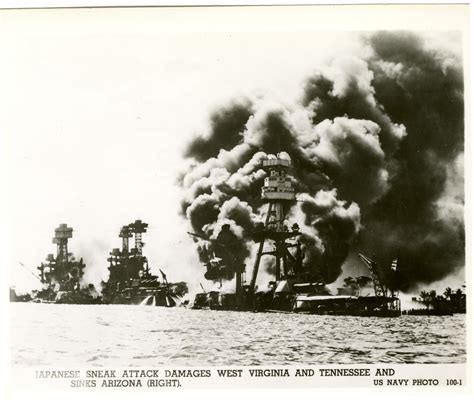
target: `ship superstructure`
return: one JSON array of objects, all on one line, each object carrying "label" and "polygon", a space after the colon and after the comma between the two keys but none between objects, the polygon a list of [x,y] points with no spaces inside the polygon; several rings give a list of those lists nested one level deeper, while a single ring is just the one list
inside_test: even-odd
[{"label": "ship superstructure", "polygon": [[[248,284],[242,283],[240,271],[236,271],[236,288],[233,301],[228,301],[229,295],[215,290],[207,293],[199,293],[194,303],[194,308],[206,308],[263,311],[277,311],[340,315],[357,315],[400,316],[400,303],[398,297],[393,293],[389,296],[376,263],[364,256],[360,256],[372,272],[375,295],[363,297],[357,294],[331,295],[324,282],[321,281],[303,265],[304,252],[298,239],[301,234],[298,224],[290,224],[287,219],[287,213],[296,200],[296,194],[293,185],[293,178],[288,174],[292,164],[284,154],[270,155],[260,164],[267,173],[261,192],[261,198],[266,204],[266,212],[264,222],[259,224],[253,233],[254,240],[258,245]],[[268,282],[268,286],[262,289],[257,287],[257,283],[262,257],[272,256],[271,264],[274,270],[274,280]],[[220,266],[221,270],[226,268],[225,264]]]},{"label": "ship superstructure", "polygon": [[[302,262],[303,256],[300,242],[291,239],[295,239],[301,234],[298,224],[289,225],[286,215],[291,206],[296,200],[296,196],[291,177],[288,173],[291,163],[289,159],[285,158],[280,154],[275,156],[271,155],[266,159],[262,161],[262,167],[267,173],[261,192],[261,199],[268,204],[264,223],[259,225],[253,235],[254,239],[258,244],[258,248],[251,274],[251,279],[249,283],[249,298],[254,308],[260,310],[277,308],[278,309],[290,310],[292,305],[287,296],[293,292],[293,284],[301,281],[300,277],[303,273]],[[275,281],[270,283],[267,289],[258,291],[256,284],[261,262],[263,256],[269,256],[273,257]],[[291,252],[292,247],[296,250]]]},{"label": "ship superstructure", "polygon": [[[148,224],[139,220],[121,228],[119,236],[122,240],[122,248],[113,248],[107,260],[109,264],[109,278],[107,282],[103,282],[103,295],[105,303],[124,304],[137,304],[172,307],[180,303],[179,298],[187,292],[186,284],[182,282],[173,284],[168,283],[166,274],[160,270],[162,279],[151,273],[147,257],[143,255],[143,244],[142,235],[147,232]],[[134,238],[134,247],[130,248],[130,238]]]},{"label": "ship superstructure", "polygon": [[82,257],[78,262],[68,248],[68,242],[73,236],[73,228],[66,225],[68,224],[61,224],[55,230],[55,234],[52,241],[57,247],[56,255],[52,254],[48,254],[45,261],[40,264],[37,268],[39,272],[39,278],[43,286],[42,290],[35,292],[33,297],[35,301],[65,303],[93,303],[98,296],[92,284],[85,285],[82,280],[85,266]]},{"label": "ship superstructure", "polygon": [[[290,230],[287,224],[285,212],[289,209],[290,204],[296,200],[295,192],[292,183],[292,178],[287,174],[287,170],[290,166],[290,161],[277,155],[277,157],[270,157],[262,162],[263,169],[267,171],[268,175],[265,179],[261,194],[262,200],[266,201],[268,205],[265,222],[254,234],[255,241],[259,243],[257,254],[253,268],[250,284],[250,290],[254,291],[262,255],[270,255],[274,257],[275,261],[275,277],[276,281],[280,281],[282,277],[301,272],[301,260],[296,258],[289,252],[289,248],[297,246],[298,250],[297,254],[299,259],[302,253],[298,243],[289,243],[288,239],[296,237],[300,235],[299,226],[294,223]],[[274,248],[264,251],[265,242],[269,244]]]}]

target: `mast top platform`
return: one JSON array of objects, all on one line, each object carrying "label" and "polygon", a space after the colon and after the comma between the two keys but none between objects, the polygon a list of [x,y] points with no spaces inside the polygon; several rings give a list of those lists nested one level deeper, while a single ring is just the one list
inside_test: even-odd
[{"label": "mast top platform", "polygon": [[67,224],[60,224],[58,228],[55,229],[55,238],[58,239],[65,239],[72,238],[73,228],[67,226]]},{"label": "mast top platform", "polygon": [[286,169],[290,167],[291,165],[291,161],[282,157],[281,153],[278,153],[276,157],[272,155],[270,156],[266,159],[262,161],[262,167],[265,169],[277,169],[281,168]]},{"label": "mast top platform", "polygon": [[261,196],[263,200],[270,201],[294,201],[296,197],[294,189],[292,185],[292,178],[287,175],[286,171],[291,165],[291,160],[282,157],[281,152],[275,156],[270,156],[266,159],[262,161],[262,167],[267,170],[268,176],[264,179],[264,183]]}]

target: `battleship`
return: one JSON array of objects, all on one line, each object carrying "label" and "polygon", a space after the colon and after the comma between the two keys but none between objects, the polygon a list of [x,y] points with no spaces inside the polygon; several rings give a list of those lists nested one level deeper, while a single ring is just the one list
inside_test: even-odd
[{"label": "battleship", "polygon": [[[121,228],[119,236],[122,240],[122,248],[113,248],[108,259],[109,265],[109,278],[106,282],[102,282],[102,289],[103,301],[108,304],[123,304],[171,307],[185,304],[181,299],[187,292],[187,286],[185,282],[172,283],[168,282],[166,274],[160,269],[161,281],[158,276],[151,273],[147,257],[143,255],[143,246],[142,235],[146,232],[148,224],[139,220]],[[134,236],[134,248],[129,248],[129,240]]]},{"label": "battleship", "polygon": [[75,258],[73,254],[68,252],[68,240],[72,238],[73,234],[73,228],[67,226],[67,224],[61,224],[55,230],[55,234],[53,238],[53,243],[57,245],[57,250],[56,255],[52,254],[48,254],[45,261],[37,267],[38,273],[35,277],[41,282],[42,286],[41,290],[35,290],[30,294],[18,296],[12,288],[10,292],[10,301],[45,303],[70,304],[96,304],[101,303],[101,299],[96,289],[93,284],[88,284],[83,281],[84,269],[86,267],[82,258],[78,262]]},{"label": "battleship", "polygon": [[[109,263],[109,280],[101,282],[101,294],[93,284],[84,282],[84,271],[86,267],[82,257],[78,262],[72,253],[68,253],[68,241],[73,235],[73,228],[61,223],[55,230],[53,241],[57,246],[57,255],[48,254],[45,261],[41,263],[36,274],[29,270],[41,283],[42,288],[23,295],[18,295],[14,288],[10,288],[10,302],[25,302],[67,304],[119,304],[144,305],[170,307],[188,304],[181,298],[188,292],[186,282],[169,283],[165,273],[160,269],[161,278],[151,273],[148,263],[147,257],[143,255],[143,247],[142,234],[146,232],[148,225],[139,219],[120,230],[119,236],[122,240],[122,249],[114,248],[107,259]],[[134,248],[129,248],[129,240],[134,236],[135,244]]]},{"label": "battleship", "polygon": [[[301,234],[300,227],[295,223],[289,226],[285,212],[296,199],[296,194],[292,184],[292,178],[287,172],[291,165],[290,161],[279,154],[275,156],[270,156],[262,161],[262,168],[267,172],[261,192],[261,198],[268,205],[264,223],[259,223],[253,233],[253,239],[258,246],[249,282],[244,282],[245,266],[238,264],[232,254],[232,245],[236,238],[228,225],[224,225],[215,240],[190,232],[196,239],[209,242],[212,249],[205,264],[206,270],[204,278],[212,281],[235,280],[235,290],[231,293],[218,290],[204,291],[197,294],[192,305],[193,309],[204,309],[273,312],[285,312],[337,315],[396,317],[401,315],[400,301],[396,292],[389,290],[378,264],[363,254],[358,255],[370,271],[374,294],[362,296],[356,291],[343,293],[341,289],[337,295],[332,295],[321,279],[304,266],[304,252],[298,238]],[[261,262],[264,256],[273,256],[274,277],[263,290],[258,288],[256,284]],[[396,260],[391,267],[396,270]]]},{"label": "battleship", "polygon": [[[357,282],[370,281],[373,287],[373,294],[361,296],[361,285],[349,285],[339,290],[337,294],[331,293],[320,273],[316,273],[304,263],[305,255],[300,238],[302,233],[297,223],[290,224],[287,219],[288,209],[297,200],[292,178],[288,173],[291,161],[279,154],[262,160],[261,165],[266,174],[261,192],[261,199],[266,208],[265,221],[256,224],[250,236],[258,247],[248,281],[246,267],[237,256],[239,241],[229,224],[223,224],[216,239],[189,231],[196,241],[207,242],[209,250],[205,252],[205,279],[220,284],[221,290],[203,291],[196,295],[190,308],[197,309],[304,313],[315,314],[394,317],[402,315],[398,294],[387,285],[391,280],[375,261],[362,254],[358,256],[371,273],[371,277],[358,277]],[[11,301],[29,301],[46,303],[147,305],[164,307],[187,306],[187,301],[182,300],[188,291],[186,282],[169,283],[165,272],[159,269],[161,278],[151,272],[147,258],[143,253],[143,235],[147,232],[148,224],[140,220],[121,227],[118,235],[122,242],[121,248],[112,248],[107,259],[109,278],[101,282],[101,295],[92,284],[85,284],[83,278],[85,266],[82,257],[78,262],[68,250],[68,240],[72,238],[73,229],[62,223],[56,230],[53,241],[57,246],[57,255],[49,254],[44,262],[38,268],[42,289],[21,297],[11,292]],[[263,289],[256,285],[263,257],[270,257],[271,264],[274,268],[273,277]],[[234,291],[222,290],[222,281],[235,281]],[[398,262],[395,258],[388,273],[396,271]],[[130,248],[130,241],[133,237],[134,246]]]}]

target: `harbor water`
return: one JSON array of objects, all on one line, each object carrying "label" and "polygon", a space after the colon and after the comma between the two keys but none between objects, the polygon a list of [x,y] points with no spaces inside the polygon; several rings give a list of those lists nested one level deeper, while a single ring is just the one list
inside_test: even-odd
[{"label": "harbor water", "polygon": [[397,318],[360,317],[194,310],[179,308],[109,305],[68,305],[11,303],[11,333],[12,365],[19,367],[50,366],[55,367],[125,367],[196,366],[247,366],[260,365],[382,363],[466,363],[466,316],[461,314],[450,316],[404,316]]}]

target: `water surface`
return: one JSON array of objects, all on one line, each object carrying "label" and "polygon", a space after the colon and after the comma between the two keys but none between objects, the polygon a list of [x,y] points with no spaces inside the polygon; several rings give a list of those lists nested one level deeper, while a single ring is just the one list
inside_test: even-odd
[{"label": "water surface", "polygon": [[64,305],[21,303],[12,303],[11,307],[12,329],[12,361],[15,366],[151,367],[170,366],[242,366],[261,365],[381,363],[466,363],[465,315],[443,316],[404,316],[397,318],[358,317],[192,310],[181,308],[146,307],[118,305]]}]

